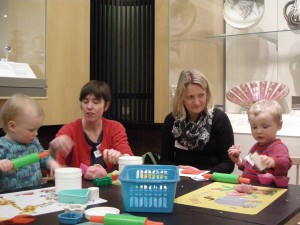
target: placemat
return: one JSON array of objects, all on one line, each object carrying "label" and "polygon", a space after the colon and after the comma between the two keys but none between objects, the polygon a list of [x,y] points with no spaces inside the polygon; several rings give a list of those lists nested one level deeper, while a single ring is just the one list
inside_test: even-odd
[{"label": "placemat", "polygon": [[234,190],[237,184],[233,184],[217,182],[212,183],[203,187],[184,195],[179,197],[174,200],[175,203],[199,207],[214,209],[218,210],[244,214],[249,214],[253,215],[257,214],[283,194],[288,189],[254,186],[258,189],[251,194],[239,193]]}]

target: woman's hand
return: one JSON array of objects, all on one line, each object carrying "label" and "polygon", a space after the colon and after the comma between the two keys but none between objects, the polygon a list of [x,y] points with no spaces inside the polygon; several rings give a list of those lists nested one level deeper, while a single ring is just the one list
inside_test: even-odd
[{"label": "woman's hand", "polygon": [[[58,151],[62,152],[67,156],[71,151],[74,144],[73,140],[67,135],[62,135],[57,137],[49,143],[49,149],[48,149],[51,155],[54,153],[55,153]],[[53,154],[55,155],[57,154]]]},{"label": "woman's hand", "polygon": [[125,154],[122,155],[119,151],[112,149],[104,149],[103,153],[103,157],[105,161],[109,162],[111,164],[118,164],[119,158],[121,155],[123,156],[129,156],[129,154]]},{"label": "woman's hand", "polygon": [[4,160],[0,160],[0,171],[6,172],[11,171],[13,170],[14,166],[12,162],[13,161],[11,161],[7,159],[2,159]]},{"label": "woman's hand", "polygon": [[240,154],[241,152],[239,146],[234,145],[232,146],[228,149],[228,154],[231,160],[236,164],[238,164],[240,161]]}]

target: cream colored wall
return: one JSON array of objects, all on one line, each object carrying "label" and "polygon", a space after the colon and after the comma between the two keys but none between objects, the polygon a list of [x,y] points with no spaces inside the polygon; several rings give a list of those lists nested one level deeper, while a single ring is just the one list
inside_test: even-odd
[{"label": "cream colored wall", "polygon": [[86,0],[48,0],[47,9],[46,64],[46,77],[48,86],[47,93],[47,100],[39,100],[45,111],[45,125],[51,125],[67,123],[77,118],[81,117],[81,113],[78,100],[81,87],[89,80],[89,66],[90,20],[90,3]]},{"label": "cream colored wall", "polygon": [[[49,125],[64,124],[72,121],[82,116],[78,100],[81,87],[89,80],[89,70],[90,26],[90,3],[86,0],[47,0],[46,35],[46,78],[48,87],[47,90],[47,98],[40,98],[36,100],[42,105],[45,112],[45,118],[44,125]],[[22,33],[22,38],[31,38],[32,34]],[[17,4],[26,2],[19,0],[14,0],[9,4]],[[18,13],[14,12],[16,19],[20,17]],[[0,102],[0,107],[5,101],[3,98]],[[19,47],[16,43],[14,46]],[[11,26],[15,29],[16,26]]]},{"label": "cream colored wall", "polygon": [[168,1],[164,0],[156,0],[155,3],[155,64],[155,94],[154,117],[154,121],[158,123],[162,123],[169,110],[169,88],[168,90],[169,82],[169,47],[169,16]]},{"label": "cream colored wall", "polygon": [[[38,100],[44,109],[46,116],[44,125],[51,125],[67,123],[81,116],[78,97],[81,86],[89,80],[90,16],[90,3],[86,0],[49,0],[47,1],[46,52],[46,76],[48,87],[46,100]],[[161,123],[169,111],[169,35],[169,1],[165,0],[156,0],[155,3],[155,104],[154,122]],[[223,86],[223,82],[222,78],[216,78],[219,83],[215,84],[222,90]],[[215,65],[214,70],[222,70]],[[0,107],[3,102],[5,100],[0,100]]]},{"label": "cream colored wall", "polygon": [[180,73],[183,69],[197,69],[207,76],[211,84],[214,98],[214,103],[223,105],[224,101],[224,43],[222,38],[215,39],[207,38],[211,36],[224,34],[223,15],[223,0],[205,1],[207,0],[170,0],[170,53],[169,51],[170,56],[169,60],[170,64],[169,78],[169,89],[173,85],[177,85],[178,78]]}]

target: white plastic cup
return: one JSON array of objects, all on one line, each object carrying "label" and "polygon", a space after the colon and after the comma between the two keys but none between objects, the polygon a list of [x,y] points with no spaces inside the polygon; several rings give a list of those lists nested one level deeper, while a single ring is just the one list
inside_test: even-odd
[{"label": "white plastic cup", "polygon": [[55,184],[56,192],[57,194],[60,190],[75,189],[81,189],[82,187],[82,172],[80,168],[70,167],[64,167],[66,168],[61,168],[55,169],[55,175],[54,173],[55,180]]},{"label": "white plastic cup", "polygon": [[89,187],[88,189],[90,190],[89,197],[89,201],[94,201],[99,199],[99,194],[100,192],[98,187]]},{"label": "white plastic cup", "polygon": [[142,157],[138,156],[123,156],[119,157],[119,162],[118,160],[119,166],[119,174],[121,174],[121,173],[127,164],[128,165],[142,165],[143,163]]}]

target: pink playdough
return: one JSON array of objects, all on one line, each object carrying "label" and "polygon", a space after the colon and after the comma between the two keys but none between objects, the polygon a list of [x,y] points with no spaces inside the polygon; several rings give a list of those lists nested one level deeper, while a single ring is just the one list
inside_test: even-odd
[{"label": "pink playdough", "polygon": [[238,193],[243,193],[252,194],[256,189],[257,191],[257,188],[253,186],[245,184],[240,184],[242,185],[238,185],[235,189],[235,191],[240,192]]},{"label": "pink playdough", "polygon": [[87,167],[86,171],[87,172],[83,173],[84,177],[84,179],[91,180],[97,178],[101,178],[107,176],[107,172],[106,171],[102,166],[98,164],[95,164],[92,166]]}]

